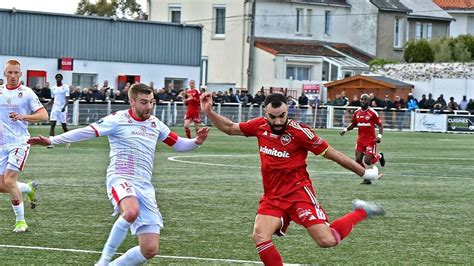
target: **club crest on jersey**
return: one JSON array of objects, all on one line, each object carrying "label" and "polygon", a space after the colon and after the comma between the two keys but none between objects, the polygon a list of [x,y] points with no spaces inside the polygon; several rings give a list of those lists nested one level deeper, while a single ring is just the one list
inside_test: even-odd
[{"label": "club crest on jersey", "polygon": [[19,92],[18,94],[18,98],[22,98],[23,96],[23,92]]},{"label": "club crest on jersey", "polygon": [[151,124],[152,129],[153,128],[156,128],[156,123],[153,121]]},{"label": "club crest on jersey", "polygon": [[282,144],[284,145],[288,145],[291,141],[291,136],[287,134],[283,134],[285,135],[282,135],[280,139]]},{"label": "club crest on jersey", "polygon": [[9,98],[7,98],[7,101],[6,101],[9,106],[11,103],[11,99]]}]

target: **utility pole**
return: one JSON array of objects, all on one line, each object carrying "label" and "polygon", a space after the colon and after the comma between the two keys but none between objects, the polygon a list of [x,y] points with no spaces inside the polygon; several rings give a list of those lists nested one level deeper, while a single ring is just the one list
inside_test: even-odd
[{"label": "utility pole", "polygon": [[251,11],[249,15],[250,28],[249,43],[249,62],[247,72],[247,89],[251,94],[252,92],[251,91],[253,87],[254,67],[254,54],[255,32],[255,23],[256,1],[258,0],[249,0],[252,2]]}]

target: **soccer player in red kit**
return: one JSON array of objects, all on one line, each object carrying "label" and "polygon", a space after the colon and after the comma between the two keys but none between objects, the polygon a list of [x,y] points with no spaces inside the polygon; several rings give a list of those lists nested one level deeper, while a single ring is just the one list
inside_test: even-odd
[{"label": "soccer player in red kit", "polygon": [[[341,137],[347,132],[351,130],[356,126],[358,126],[358,137],[355,149],[356,162],[365,167],[365,165],[369,166],[379,161],[381,166],[385,167],[385,160],[383,152],[377,153],[376,150],[376,144],[381,142],[383,131],[383,127],[382,122],[376,111],[369,107],[370,97],[366,94],[362,94],[360,100],[362,106],[354,112],[351,124],[340,132]],[[361,184],[371,184],[372,182],[365,178]],[[379,134],[375,136],[375,126],[378,126],[379,130]]]},{"label": "soccer player in red kit", "polygon": [[186,92],[186,96],[184,101],[187,106],[186,114],[184,118],[184,127],[187,138],[191,138],[191,133],[189,128],[191,121],[193,121],[196,132],[199,130],[200,126],[200,93],[199,89],[195,87],[195,81],[191,79],[190,83],[190,88]]},{"label": "soccer player in red kit", "polygon": [[376,215],[383,215],[384,211],[379,204],[359,200],[353,200],[353,210],[330,224],[326,213],[318,201],[307,168],[306,159],[309,151],[317,155],[321,155],[365,178],[376,180],[379,176],[377,167],[366,169],[347,156],[337,151],[315,133],[310,127],[288,118],[288,108],[285,97],[281,94],[275,93],[268,96],[264,101],[265,111],[265,117],[261,117],[237,124],[213,111],[211,94],[204,93],[201,97],[201,106],[203,111],[218,129],[229,135],[238,135],[257,137],[261,162],[261,169],[264,192],[261,198],[254,225],[252,237],[261,260],[266,265],[282,265],[283,261],[281,255],[272,242],[272,234],[284,235],[290,222],[293,221],[305,227],[312,238],[320,247],[331,247],[335,246],[348,235],[356,224],[369,217]]}]

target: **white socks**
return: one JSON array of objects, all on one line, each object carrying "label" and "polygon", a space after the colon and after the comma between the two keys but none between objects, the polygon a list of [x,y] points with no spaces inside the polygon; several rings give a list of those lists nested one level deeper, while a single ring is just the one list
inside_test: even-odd
[{"label": "white socks", "polygon": [[31,192],[31,190],[30,186],[26,183],[21,182],[17,182],[17,185],[21,193],[27,193]]},{"label": "white socks", "polygon": [[126,237],[129,229],[132,224],[128,222],[120,215],[114,224],[112,228],[107,241],[104,246],[100,260],[98,262],[99,265],[106,265],[111,259],[116,252],[118,248]]},{"label": "white socks", "polygon": [[25,221],[24,214],[24,205],[22,201],[20,204],[15,206],[13,204],[12,207],[13,209],[16,217],[16,221]]},{"label": "white socks", "polygon": [[127,265],[141,265],[148,260],[142,255],[140,248],[140,246],[135,246],[127,251],[127,252],[109,264],[110,266]]}]

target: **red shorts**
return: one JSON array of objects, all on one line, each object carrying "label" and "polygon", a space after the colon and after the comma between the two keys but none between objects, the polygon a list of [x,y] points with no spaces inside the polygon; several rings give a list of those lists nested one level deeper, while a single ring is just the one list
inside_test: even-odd
[{"label": "red shorts", "polygon": [[376,155],[376,143],[374,142],[373,144],[367,145],[367,143],[360,143],[358,142],[355,147],[355,150],[359,152],[361,152],[367,155],[367,154]]},{"label": "red shorts", "polygon": [[311,186],[305,186],[283,198],[275,199],[270,199],[264,196],[261,197],[259,207],[256,214],[273,216],[281,219],[281,228],[274,233],[279,236],[284,236],[290,222],[293,221],[307,228],[315,224],[329,223],[328,218],[326,213],[319,203]]},{"label": "red shorts", "polygon": [[198,110],[197,112],[193,111],[187,111],[184,118],[186,120],[191,120],[195,122],[195,123],[199,123],[201,122],[200,119],[200,113]]}]

